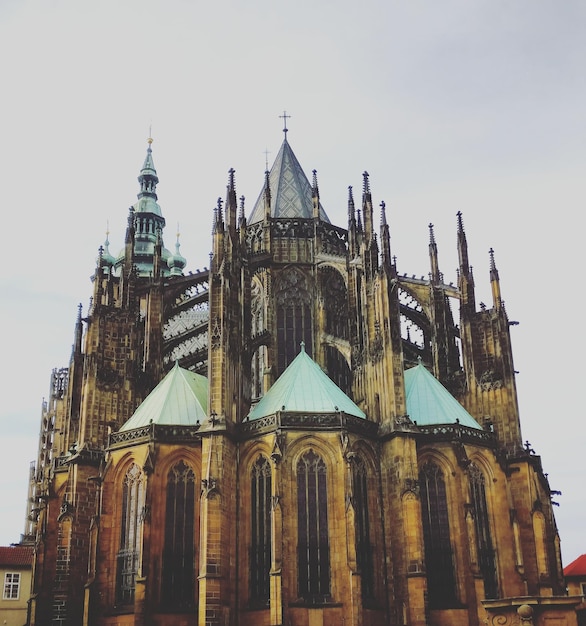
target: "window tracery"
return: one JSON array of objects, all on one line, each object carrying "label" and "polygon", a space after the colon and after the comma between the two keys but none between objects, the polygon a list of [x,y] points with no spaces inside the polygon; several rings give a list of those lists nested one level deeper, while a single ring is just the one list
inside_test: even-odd
[{"label": "window tracery", "polygon": [[270,597],[270,587],[269,580],[271,564],[271,509],[272,487],[271,468],[268,460],[264,456],[260,456],[251,469],[251,533],[250,556],[250,604],[264,606],[268,604]]},{"label": "window tracery", "polygon": [[316,604],[327,601],[330,595],[330,564],[328,529],[326,467],[322,458],[310,449],[300,459],[297,465],[298,511],[298,580],[299,596],[309,603]]},{"label": "window tracery", "polygon": [[370,521],[368,503],[368,479],[366,465],[360,457],[356,456],[353,460],[352,469],[353,496],[356,524],[356,555],[358,568],[361,574],[362,594],[363,598],[370,599],[374,597],[374,569],[373,548],[370,536]]},{"label": "window tracery", "polygon": [[444,608],[454,606],[456,602],[456,584],[451,542],[447,494],[443,473],[438,465],[430,461],[424,464],[421,469],[419,479],[425,555],[428,589],[428,599],[430,608]]},{"label": "window tracery", "polygon": [[117,578],[116,599],[118,604],[131,604],[134,600],[135,580],[138,572],[142,515],[144,511],[145,499],[144,483],[142,473],[138,465],[132,464],[125,475],[122,488],[122,505],[120,547],[117,556]]},{"label": "window tracery", "polygon": [[496,562],[496,556],[492,541],[488,508],[487,503],[485,479],[484,475],[476,464],[471,463],[468,468],[468,473],[470,489],[471,508],[473,513],[475,535],[478,557],[478,565],[483,578],[486,598],[493,599],[498,597],[498,588]]},{"label": "window tracery", "polygon": [[313,342],[311,305],[312,301],[305,276],[294,267],[283,273],[280,279],[279,288],[275,296],[276,304],[278,367],[278,374],[281,374],[299,353],[301,343],[304,342],[307,354],[312,357],[312,350]]},{"label": "window tracery", "polygon": [[161,591],[163,605],[187,608],[194,606],[194,573],[195,551],[194,540],[195,532],[195,490],[196,482],[194,470],[181,460],[169,470],[167,481],[167,488],[164,547],[163,552]]}]

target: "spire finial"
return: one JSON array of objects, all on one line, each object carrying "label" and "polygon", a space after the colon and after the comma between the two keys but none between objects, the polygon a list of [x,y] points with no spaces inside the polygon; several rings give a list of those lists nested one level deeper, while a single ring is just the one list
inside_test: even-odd
[{"label": "spire finial", "polygon": [[312,191],[315,196],[319,198],[319,191],[317,177],[317,170],[313,168],[312,172],[313,176],[312,181]]},{"label": "spire finial", "polygon": [[363,175],[363,193],[365,194],[370,193],[369,176],[368,172],[364,170]]},{"label": "spire finial", "polygon": [[264,151],[265,159],[265,170],[268,171],[269,169],[268,156],[270,153],[270,152],[266,147]]},{"label": "spire finial", "polygon": [[110,245],[109,238],[109,232],[110,234],[109,227],[109,220],[107,220],[106,233],[105,231],[106,237],[104,244],[104,248],[105,252],[109,254],[109,243]]},{"label": "spire finial", "polygon": [[493,248],[491,247],[489,251],[490,263],[490,269],[492,270],[496,270],[496,268],[494,252]]},{"label": "spire finial", "polygon": [[386,214],[386,205],[385,201],[381,201],[380,205],[381,211],[381,225],[383,226],[387,225]]},{"label": "spire finial", "polygon": [[153,124],[149,125],[149,135],[147,139],[147,143],[149,144],[149,149],[153,142],[152,133],[152,125]]},{"label": "spire finial", "polygon": [[350,221],[354,220],[355,218],[355,207],[353,195],[353,190],[352,186],[348,186],[348,217]]},{"label": "spire finial", "polygon": [[306,342],[302,341],[300,343],[300,352],[305,352],[305,343]]},{"label": "spire finial", "polygon": [[460,211],[457,212],[458,232],[459,232],[463,233],[464,231],[462,215],[462,212]]},{"label": "spire finial", "polygon": [[283,115],[281,115],[278,117],[284,120],[284,124],[283,131],[285,135],[285,139],[287,136],[288,129],[287,126],[287,119],[289,119],[291,118],[290,114],[289,116],[285,110],[283,113]]},{"label": "spire finial", "polygon": [[429,223],[428,228],[429,228],[430,238],[430,244],[435,244],[434,227],[433,223]]}]

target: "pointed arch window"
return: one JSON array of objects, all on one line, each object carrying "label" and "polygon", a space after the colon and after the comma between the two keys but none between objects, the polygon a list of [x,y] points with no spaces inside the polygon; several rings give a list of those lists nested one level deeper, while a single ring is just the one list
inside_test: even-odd
[{"label": "pointed arch window", "polygon": [[548,575],[547,537],[545,517],[542,511],[538,510],[533,513],[533,522],[534,536],[536,551],[537,565],[538,573],[541,580]]},{"label": "pointed arch window", "polygon": [[[257,337],[266,331],[266,300],[264,292],[263,284],[259,278],[255,277],[251,283],[251,329],[253,337]],[[264,380],[263,378],[266,365],[267,350],[265,345],[260,345],[257,350],[253,353],[251,364],[251,399],[254,400],[261,398],[264,394]]]},{"label": "pointed arch window", "polygon": [[433,461],[423,464],[419,475],[423,530],[428,590],[428,600],[430,608],[442,608],[453,607],[457,604],[456,593],[456,583],[451,542],[446,487],[443,474],[440,468]]},{"label": "pointed arch window", "polygon": [[327,601],[330,595],[330,577],[327,502],[326,466],[322,458],[311,450],[302,456],[297,465],[298,511],[298,580],[299,596],[309,603],[317,604]]},{"label": "pointed arch window", "polygon": [[311,299],[307,286],[307,280],[301,272],[292,269],[283,274],[279,291],[276,295],[276,310],[278,355],[277,362],[279,376],[299,353],[301,342],[305,342],[305,351],[312,357],[313,334],[312,329]]},{"label": "pointed arch window", "polygon": [[260,456],[253,466],[251,474],[251,533],[250,556],[250,605],[263,606],[268,605],[270,597],[270,589],[269,580],[271,564],[271,510],[272,482],[270,465],[266,457]]},{"label": "pointed arch window", "polygon": [[341,273],[330,267],[320,269],[319,273],[321,294],[324,302],[324,316],[325,332],[332,335],[345,339],[349,338],[348,294],[346,285]]},{"label": "pointed arch window", "polygon": [[496,556],[491,536],[489,516],[486,494],[485,477],[479,468],[472,462],[468,469],[471,505],[473,516],[479,568],[484,582],[485,596],[488,599],[498,598],[498,584],[497,579]]},{"label": "pointed arch window", "polygon": [[125,475],[122,487],[122,498],[120,548],[117,555],[117,575],[116,598],[118,604],[126,605],[134,602],[135,579],[138,572],[141,532],[141,526],[144,515],[145,496],[144,483],[142,473],[138,465],[132,464]]},{"label": "pointed arch window", "polygon": [[161,592],[161,600],[164,605],[176,608],[192,608],[195,603],[195,592],[194,588],[195,576],[194,570],[195,556],[195,474],[192,468],[182,460],[172,467],[168,474],[167,480],[164,545],[163,550]]},{"label": "pointed arch window", "polygon": [[356,524],[356,555],[358,568],[361,574],[362,594],[364,599],[374,599],[374,575],[373,550],[370,538],[370,524],[368,504],[367,477],[366,465],[360,457],[355,457],[355,461],[352,467],[353,495]]}]

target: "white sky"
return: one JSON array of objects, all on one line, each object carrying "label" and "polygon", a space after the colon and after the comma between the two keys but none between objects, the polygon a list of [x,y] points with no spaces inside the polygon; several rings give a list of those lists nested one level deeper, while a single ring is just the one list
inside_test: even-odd
[{"label": "white sky", "polygon": [[122,248],[128,207],[134,203],[150,124],[154,138],[153,154],[160,181],[158,198],[167,221],[165,245],[172,250],[178,223],[189,270],[209,265],[212,212],[218,196],[224,197],[228,168],[235,167],[238,195],[245,194],[250,212],[263,183],[266,149],[272,162],[282,141],[282,110],[291,114],[289,140],[307,175],[317,168],[322,203],[332,222],[345,227],[348,184],[360,199],[363,170],[369,171],[374,202],[385,201],[400,273],[428,275],[428,223],[433,221],[445,280],[456,282],[456,212],[462,210],[479,301],[490,302],[488,249],[493,246],[509,318],[521,322],[512,331],[523,434],[542,459],[552,487],[563,492],[557,514],[565,565],[586,551],[583,533],[586,517],[583,402],[585,341],[583,327],[582,258],[586,159],[586,4],[581,0],[362,0],[232,1],[146,0],[0,0],[0,182],[5,262],[1,272],[0,339],[1,356],[0,546],[17,541],[23,531],[29,462],[35,458],[42,398],[48,394],[50,369],[68,365],[78,302],[87,310],[96,255],[109,222],[112,253]]}]

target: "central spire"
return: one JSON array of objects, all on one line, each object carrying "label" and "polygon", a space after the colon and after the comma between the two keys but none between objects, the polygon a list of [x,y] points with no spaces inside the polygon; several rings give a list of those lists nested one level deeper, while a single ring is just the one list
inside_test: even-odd
[{"label": "central spire", "polygon": [[[286,122],[290,116],[285,112],[280,118],[284,118],[285,122],[283,131],[285,135],[280,149],[270,170],[265,177],[265,184],[255,204],[248,220],[248,224],[258,223],[265,219],[266,207],[265,199],[268,193],[271,199],[270,212],[270,218],[283,219],[312,219],[314,215],[314,190],[295,155],[287,139],[288,128]],[[324,222],[331,223],[317,195],[319,219]]]}]

